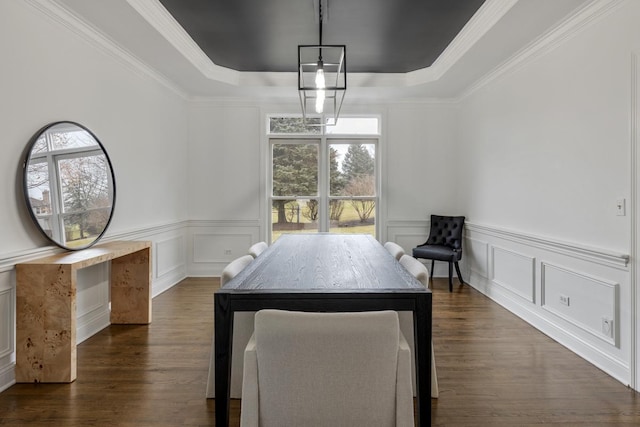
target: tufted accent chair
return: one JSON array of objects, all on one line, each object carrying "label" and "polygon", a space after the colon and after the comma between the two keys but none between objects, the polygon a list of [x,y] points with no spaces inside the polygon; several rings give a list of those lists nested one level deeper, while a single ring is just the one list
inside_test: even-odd
[{"label": "tufted accent chair", "polygon": [[455,266],[456,272],[461,283],[464,283],[461,274],[458,262],[462,256],[462,235],[465,217],[463,216],[449,216],[431,215],[431,223],[429,236],[426,242],[413,249],[412,254],[414,258],[430,259],[432,261],[431,266],[431,278],[433,277],[434,265],[435,260],[441,261],[445,261],[449,263],[449,289],[452,293],[453,285],[452,280],[453,266]]}]

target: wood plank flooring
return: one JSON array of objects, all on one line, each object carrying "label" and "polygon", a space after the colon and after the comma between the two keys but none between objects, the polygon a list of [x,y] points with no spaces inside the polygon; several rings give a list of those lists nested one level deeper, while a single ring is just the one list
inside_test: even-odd
[{"label": "wood plank flooring", "polygon": [[[521,426],[547,424],[591,426],[622,425],[640,425],[640,395],[626,387],[553,341],[468,286],[456,286],[450,295],[446,280],[436,279],[434,285],[434,339],[440,398],[432,400],[434,426]],[[204,398],[206,385],[212,328],[213,292],[219,284],[217,279],[188,279],[153,300],[153,324],[146,326],[110,326],[78,346],[78,378],[73,384],[17,384],[0,394],[0,425],[61,426],[214,426],[214,401]],[[233,400],[231,425],[239,425],[240,401]]]}]

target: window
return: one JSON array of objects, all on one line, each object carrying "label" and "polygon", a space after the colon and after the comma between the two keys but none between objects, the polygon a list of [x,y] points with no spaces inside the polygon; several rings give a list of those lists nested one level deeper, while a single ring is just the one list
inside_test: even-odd
[{"label": "window", "polygon": [[[301,117],[272,116],[268,118],[268,129],[270,149],[270,171],[271,241],[275,241],[283,233],[308,232],[320,232],[376,234],[375,220],[378,206],[377,153],[379,129],[379,119],[375,117],[356,117],[340,118],[335,126],[322,127],[305,124]],[[322,118],[312,118],[318,123]]]}]

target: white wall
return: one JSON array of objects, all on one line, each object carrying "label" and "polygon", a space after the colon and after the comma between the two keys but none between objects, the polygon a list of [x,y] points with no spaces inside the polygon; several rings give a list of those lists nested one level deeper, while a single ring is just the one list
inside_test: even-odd
[{"label": "white wall", "polygon": [[[27,143],[34,133],[44,125],[59,120],[76,121],[91,129],[105,146],[114,167],[117,187],[114,218],[106,235],[108,239],[142,239],[154,241],[154,294],[185,276],[185,222],[187,218],[187,141],[188,135],[186,102],[183,96],[147,73],[143,67],[103,39],[82,31],[83,27],[72,19],[37,7],[39,3],[28,1],[1,1],[0,6],[0,116],[3,154],[0,158],[0,237],[0,377],[0,390],[13,382],[15,279],[13,264],[55,251],[34,227],[23,202],[21,164]],[[108,324],[108,299],[106,267],[90,269],[79,276],[78,296],[79,338],[85,337]]]},{"label": "white wall", "polygon": [[219,275],[228,262],[246,253],[250,245],[265,238],[261,215],[264,162],[261,157],[261,141],[264,134],[259,104],[252,104],[205,100],[191,103],[189,129],[190,135],[188,152],[189,166],[188,184],[189,192],[189,212],[190,222],[188,242],[189,276],[206,276]]},{"label": "white wall", "polygon": [[[631,112],[632,53],[640,48],[640,2],[628,1],[573,34],[553,48],[552,44],[516,67],[505,68],[506,72],[462,100],[458,125],[458,155],[461,167],[457,183],[459,207],[468,217],[467,261],[474,285],[507,307],[625,383],[630,383],[632,338],[631,285],[629,270],[623,255],[631,253],[631,216],[617,216],[615,207],[617,198],[626,198],[627,210],[635,198],[631,191],[631,153],[630,122]],[[612,334],[603,333],[602,317],[613,318],[616,325]],[[558,303],[561,295],[570,296],[570,306]]]},{"label": "white wall", "polygon": [[[219,273],[229,261],[245,253],[251,243],[266,239],[268,226],[264,217],[266,198],[266,181],[268,154],[265,122],[267,114],[299,114],[299,103],[248,102],[221,100],[200,100],[190,105],[189,182],[190,199],[189,208],[189,274],[193,276],[207,276]],[[380,115],[383,119],[380,143],[383,202],[380,210],[381,240],[394,240],[408,248],[424,241],[428,232],[428,218],[431,213],[451,212],[455,207],[455,160],[454,155],[456,106],[447,102],[413,102],[385,105],[359,105],[346,99],[341,114],[365,114]]]},{"label": "white wall", "polygon": [[[429,219],[431,214],[455,215],[464,213],[456,208],[456,177],[459,172],[455,156],[457,105],[445,101],[441,102],[432,101],[423,103],[415,102],[390,105],[387,112],[385,149],[383,153],[383,190],[386,206],[386,215],[384,219],[385,235],[381,236],[383,240],[391,240],[401,245],[407,251],[426,240],[429,228]],[[446,263],[436,263],[436,275],[446,275],[447,267]]]}]

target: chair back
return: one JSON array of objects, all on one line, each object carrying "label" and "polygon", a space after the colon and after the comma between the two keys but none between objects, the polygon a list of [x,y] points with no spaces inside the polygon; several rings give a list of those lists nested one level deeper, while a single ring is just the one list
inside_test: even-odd
[{"label": "chair back", "polygon": [[384,248],[393,256],[398,260],[405,254],[404,249],[399,245],[393,242],[388,241],[384,244]]},{"label": "chair back", "polygon": [[436,245],[449,247],[453,249],[462,249],[462,235],[465,217],[463,216],[449,216],[431,215],[430,228],[430,232],[426,244],[429,245]]},{"label": "chair back", "polygon": [[[255,317],[255,342],[257,365],[260,426],[395,426],[397,422],[396,411],[411,412],[404,418],[413,425],[412,395],[408,346],[403,357],[399,357],[399,341],[406,342],[400,333],[397,313],[393,311],[350,313],[309,313],[274,310],[260,310]],[[406,407],[396,409],[399,358],[405,362],[408,381],[402,382],[403,392],[408,398]]]},{"label": "chair back", "polygon": [[399,261],[401,265],[419,281],[427,288],[429,287],[429,272],[426,266],[422,263],[416,259],[408,255],[403,255]]},{"label": "chair back", "polygon": [[256,243],[249,248],[249,255],[251,255],[254,259],[258,256],[268,248],[268,246],[266,242],[263,241],[261,242]]},{"label": "chair back", "polygon": [[227,265],[223,270],[221,277],[221,286],[223,286],[232,279],[238,274],[247,266],[252,262],[254,258],[249,255],[244,255],[234,260]]}]

